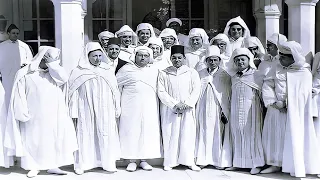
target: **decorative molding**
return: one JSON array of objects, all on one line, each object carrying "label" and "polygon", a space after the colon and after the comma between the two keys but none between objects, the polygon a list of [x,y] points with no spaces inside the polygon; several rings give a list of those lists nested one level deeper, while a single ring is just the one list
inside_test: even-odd
[{"label": "decorative molding", "polygon": [[317,4],[319,0],[285,0],[285,3],[288,5],[307,5],[316,6],[316,4]]}]

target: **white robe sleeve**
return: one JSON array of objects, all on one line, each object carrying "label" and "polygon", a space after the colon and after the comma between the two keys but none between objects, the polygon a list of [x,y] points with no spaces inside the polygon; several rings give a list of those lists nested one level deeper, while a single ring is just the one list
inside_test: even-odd
[{"label": "white robe sleeve", "polygon": [[28,105],[26,97],[26,89],[25,78],[22,78],[18,83],[13,96],[13,110],[15,117],[15,119],[22,122],[26,122],[30,120],[31,118],[30,113],[29,115]]},{"label": "white robe sleeve", "polygon": [[46,63],[48,67],[49,71],[49,72],[51,76],[57,84],[59,86],[61,86],[65,84],[68,80],[68,76],[65,70],[61,65],[60,67],[60,62],[58,61],[52,61],[54,62]]},{"label": "white robe sleeve", "polygon": [[73,118],[78,118],[78,107],[79,109],[78,103],[79,95],[78,91],[75,91],[72,96],[70,102],[69,107],[70,117]]},{"label": "white robe sleeve", "polygon": [[262,88],[262,95],[265,106],[266,107],[267,107],[277,101],[276,95],[275,92],[275,83],[273,78],[271,77],[269,77],[265,79],[264,80]]},{"label": "white robe sleeve", "polygon": [[119,89],[117,89],[115,93],[115,106],[116,118],[119,118],[121,114],[121,108],[120,103],[121,105],[121,98],[120,100],[121,96]]},{"label": "white robe sleeve", "polygon": [[191,107],[195,107],[195,105],[197,102],[199,98],[201,91],[201,81],[199,75],[196,71],[193,71],[191,75],[192,87],[192,91],[190,96],[184,103]]},{"label": "white robe sleeve", "polygon": [[169,95],[170,94],[166,91],[165,84],[165,80],[163,76],[163,74],[164,73],[160,72],[158,78],[158,87],[157,92],[158,90],[158,96],[162,103],[167,106],[171,109],[173,109],[175,105],[177,105],[179,102]]}]

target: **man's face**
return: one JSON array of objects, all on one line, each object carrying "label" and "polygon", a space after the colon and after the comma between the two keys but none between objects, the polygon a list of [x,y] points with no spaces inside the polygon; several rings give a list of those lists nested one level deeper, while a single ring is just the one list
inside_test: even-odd
[{"label": "man's face", "polygon": [[96,50],[91,52],[90,52],[88,56],[88,57],[90,64],[92,64],[94,66],[98,66],[100,65],[103,58],[103,52],[102,54],[101,50]]},{"label": "man's face", "polygon": [[167,36],[169,37],[165,37],[161,38],[166,49],[170,49],[175,43],[176,40],[175,39],[173,36]]},{"label": "man's face", "polygon": [[220,39],[217,39],[213,41],[212,45],[215,45],[219,47],[220,51],[221,54],[225,52],[226,51],[227,43]]},{"label": "man's face", "polygon": [[280,53],[279,54],[279,59],[280,63],[282,66],[287,67],[293,64],[294,63],[294,59],[293,59],[292,55],[287,55]]},{"label": "man's face", "polygon": [[120,46],[115,44],[111,44],[107,46],[107,53],[109,58],[113,59],[113,60],[117,58],[120,52]]},{"label": "man's face", "polygon": [[266,49],[268,53],[269,54],[274,57],[275,56],[279,55],[278,54],[278,49],[276,45],[268,41],[267,40],[267,44]]},{"label": "man's face", "polygon": [[191,38],[190,39],[191,47],[196,50],[202,47],[203,43],[203,41],[201,37],[200,36],[196,36]]},{"label": "man's face", "polygon": [[169,28],[174,29],[177,35],[180,33],[181,26],[180,25],[178,22],[172,22],[169,24]]},{"label": "man's face", "polygon": [[148,52],[144,51],[138,51],[136,54],[135,58],[135,62],[138,66],[143,67],[144,67],[150,63],[150,54]]},{"label": "man's face", "polygon": [[230,34],[232,38],[237,39],[238,39],[238,38],[243,36],[243,30],[242,26],[238,25],[232,25],[230,28]]},{"label": "man's face", "polygon": [[248,48],[250,51],[254,56],[254,57],[258,57],[259,53],[260,53],[259,48],[258,46],[253,46],[255,47],[250,47]]},{"label": "man's face", "polygon": [[18,40],[19,34],[20,31],[17,29],[13,29],[7,34],[9,35],[9,39],[12,41],[14,41]]},{"label": "man's face", "polygon": [[124,36],[122,36],[120,37],[122,45],[126,47],[127,47],[132,44],[132,36],[126,35]]},{"label": "man's face", "polygon": [[236,64],[238,71],[242,71],[248,68],[249,66],[249,59],[248,57],[244,55],[241,55],[234,58],[234,63]]},{"label": "man's face", "polygon": [[151,34],[150,30],[146,29],[142,29],[144,30],[140,30],[138,33],[138,37],[140,42],[144,44],[147,43],[147,42],[151,36]]},{"label": "man's face", "polygon": [[217,56],[209,56],[211,57],[207,57],[206,60],[207,67],[211,69],[215,69],[215,68],[219,67],[221,59]]},{"label": "man's face", "polygon": [[150,44],[149,47],[150,48],[153,50],[153,54],[154,58],[156,58],[160,56],[161,54],[161,47],[155,44]]},{"label": "man's face", "polygon": [[177,53],[176,54],[172,54],[171,57],[171,61],[174,67],[179,68],[184,64],[185,60],[185,56],[183,54]]},{"label": "man's face", "polygon": [[103,36],[105,37],[101,37],[100,41],[103,47],[106,47],[107,46],[109,41],[109,37],[107,37]]}]

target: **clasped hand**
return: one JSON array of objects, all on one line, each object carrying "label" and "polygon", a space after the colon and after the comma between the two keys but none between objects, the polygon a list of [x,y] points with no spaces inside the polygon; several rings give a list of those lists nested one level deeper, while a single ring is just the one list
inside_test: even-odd
[{"label": "clasped hand", "polygon": [[50,63],[56,60],[57,59],[54,59],[51,55],[47,53],[48,54],[45,54],[43,58],[46,62],[46,63]]},{"label": "clasped hand", "polygon": [[274,103],[270,106],[272,107],[279,110],[280,112],[285,113],[287,112],[286,106],[284,101],[278,101]]},{"label": "clasped hand", "polygon": [[186,103],[179,102],[181,103],[176,104],[173,109],[175,113],[180,114],[184,113],[185,111],[191,108],[191,107],[185,104]]}]

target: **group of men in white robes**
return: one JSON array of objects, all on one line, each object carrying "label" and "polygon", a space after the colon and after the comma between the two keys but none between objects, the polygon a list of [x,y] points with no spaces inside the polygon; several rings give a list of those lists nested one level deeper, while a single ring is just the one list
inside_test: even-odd
[{"label": "group of men in white robes", "polygon": [[[27,177],[35,177],[42,170],[46,170],[50,173],[63,175],[68,173],[58,167],[74,164],[74,172],[79,175],[91,169],[100,167],[109,172],[117,172],[116,162],[121,159],[128,160],[127,171],[134,172],[139,167],[150,172],[153,168],[148,160],[162,158],[165,172],[171,170],[179,165],[183,165],[195,171],[199,171],[207,166],[211,165],[218,169],[230,171],[249,168],[251,174],[270,173],[281,171],[296,177],[304,177],[308,174],[320,175],[320,141],[319,98],[320,86],[319,53],[308,63],[299,43],[287,40],[285,36],[275,33],[267,39],[266,50],[258,38],[250,36],[250,32],[244,21],[239,16],[228,21],[224,34],[219,34],[210,40],[202,28],[192,28],[187,36],[180,33],[181,20],[173,18],[166,23],[167,27],[157,37],[151,24],[145,23],[139,24],[135,33],[127,24],[115,33],[104,31],[98,35],[100,43],[90,42],[85,46],[76,68],[68,75],[61,65],[60,50],[52,47],[41,46],[37,55],[33,57],[28,45],[18,40],[19,29],[12,24],[7,30],[9,39],[0,44],[0,71],[3,79],[0,88],[0,166],[7,167],[13,166],[14,157],[21,158],[21,167],[29,171]],[[16,53],[10,53],[15,49]]]}]

